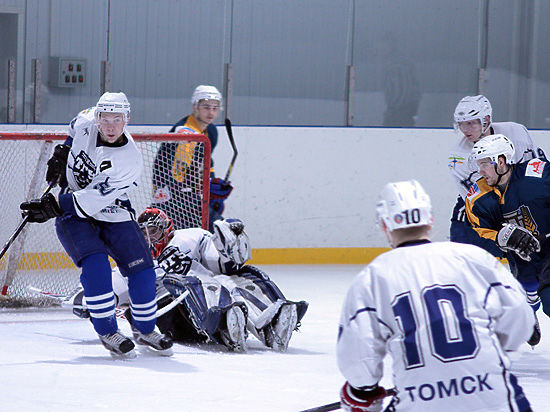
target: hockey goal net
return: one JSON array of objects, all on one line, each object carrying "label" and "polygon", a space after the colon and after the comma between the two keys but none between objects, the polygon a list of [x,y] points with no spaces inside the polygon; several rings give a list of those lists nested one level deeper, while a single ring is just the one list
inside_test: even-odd
[{"label": "hockey goal net", "polygon": [[[206,136],[195,134],[142,134],[132,133],[133,137],[142,154],[144,167],[138,187],[128,193],[137,217],[148,205],[162,208],[173,220],[177,229],[192,227],[208,228],[208,210],[210,155],[210,142]],[[56,235],[54,218],[44,224],[28,223],[9,247],[0,261],[0,307],[50,306],[60,302],[59,297],[69,295],[79,283],[80,269],[76,267],[65,252]],[[48,161],[56,144],[65,142],[66,134],[56,133],[0,133],[0,191],[2,198],[2,223],[0,227],[0,240],[5,246],[22,219],[19,206],[25,200],[40,197],[46,188],[45,175]],[[51,192],[57,196],[59,190],[56,186]]]}]

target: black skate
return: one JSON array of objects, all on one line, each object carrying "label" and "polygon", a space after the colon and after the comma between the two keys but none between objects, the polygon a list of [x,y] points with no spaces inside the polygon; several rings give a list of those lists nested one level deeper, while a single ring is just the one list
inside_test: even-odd
[{"label": "black skate", "polygon": [[541,338],[541,331],[537,315],[535,312],[535,317],[536,321],[533,332],[527,343],[533,348],[540,342]]},{"label": "black skate", "polygon": [[224,344],[226,346],[231,350],[237,352],[244,352],[246,349],[246,315],[242,308],[238,305],[234,305],[225,312],[225,320],[226,324],[221,333],[221,337]]},{"label": "black skate", "polygon": [[173,341],[169,338],[155,331],[148,334],[144,334],[139,331],[136,328],[132,327],[133,336],[136,343],[159,355],[164,356],[172,356],[173,354],[172,345],[173,347]]},{"label": "black skate", "polygon": [[98,335],[103,346],[110,351],[111,355],[116,358],[116,357],[125,358],[131,359],[137,356],[134,350],[135,345],[132,341],[117,330],[115,333],[106,335]]}]

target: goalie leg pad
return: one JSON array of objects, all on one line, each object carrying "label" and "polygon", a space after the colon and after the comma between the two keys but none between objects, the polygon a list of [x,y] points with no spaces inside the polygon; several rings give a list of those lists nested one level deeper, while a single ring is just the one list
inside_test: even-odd
[{"label": "goalie leg pad", "polygon": [[220,343],[217,332],[219,331],[225,311],[232,305],[233,301],[229,292],[226,288],[217,282],[213,277],[206,275],[197,275],[181,277],[176,275],[167,275],[164,280],[164,284],[170,293],[176,297],[186,290],[190,293],[182,302],[189,313],[190,318],[197,331],[215,342]]}]

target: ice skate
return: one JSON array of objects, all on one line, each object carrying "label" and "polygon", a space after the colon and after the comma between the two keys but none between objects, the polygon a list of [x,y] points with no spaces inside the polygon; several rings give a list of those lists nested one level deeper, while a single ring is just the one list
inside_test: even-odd
[{"label": "ice skate", "polygon": [[244,352],[246,349],[246,317],[242,309],[239,305],[235,305],[226,311],[226,327],[221,333],[221,337],[223,342],[230,350],[238,352]]},{"label": "ice skate", "polygon": [[287,350],[289,342],[293,332],[297,325],[297,313],[296,304],[292,303],[286,303],[281,306],[279,313],[275,316],[273,321],[270,324],[263,328],[265,339],[265,344],[269,347],[279,351],[283,351]]},{"label": "ice skate", "polygon": [[146,334],[141,333],[140,331],[133,327],[132,328],[133,336],[136,343],[159,355],[164,356],[172,356],[173,352],[172,348],[173,344],[172,340],[164,335],[154,331],[150,333]]},{"label": "ice skate", "polygon": [[134,350],[135,345],[130,339],[125,336],[118,330],[115,333],[106,335],[98,335],[103,346],[110,351],[111,355],[116,358],[123,358],[132,359],[137,356]]},{"label": "ice skate", "polygon": [[537,315],[535,312],[535,317],[536,321],[533,333],[527,342],[533,349],[540,341],[541,339],[541,331]]}]

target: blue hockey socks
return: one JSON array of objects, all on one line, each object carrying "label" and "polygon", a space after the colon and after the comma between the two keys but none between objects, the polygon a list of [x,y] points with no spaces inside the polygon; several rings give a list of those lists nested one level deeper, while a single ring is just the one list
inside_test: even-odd
[{"label": "blue hockey socks", "polygon": [[88,308],[94,328],[99,335],[105,335],[114,333],[118,329],[116,320],[115,309],[115,297],[112,286],[112,282],[111,267],[108,258],[106,254],[99,253],[93,254],[82,259],[82,267],[81,282],[84,288],[84,294],[86,298],[86,304]]}]

